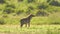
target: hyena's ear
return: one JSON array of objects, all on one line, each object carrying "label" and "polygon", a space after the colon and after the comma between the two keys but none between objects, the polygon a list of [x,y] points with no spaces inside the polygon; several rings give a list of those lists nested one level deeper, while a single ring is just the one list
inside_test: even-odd
[{"label": "hyena's ear", "polygon": [[28,16],[32,15],[31,12]]}]

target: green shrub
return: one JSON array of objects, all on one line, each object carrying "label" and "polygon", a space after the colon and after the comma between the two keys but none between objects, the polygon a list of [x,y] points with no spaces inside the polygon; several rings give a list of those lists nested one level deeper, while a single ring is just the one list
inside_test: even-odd
[{"label": "green shrub", "polygon": [[29,10],[26,11],[26,14],[30,14],[31,12],[30,8]]},{"label": "green shrub", "polygon": [[6,2],[4,0],[0,0],[0,4],[2,4]]},{"label": "green shrub", "polygon": [[27,0],[29,4],[30,3],[35,2],[35,0]]},{"label": "green shrub", "polygon": [[39,10],[40,9],[44,9],[48,8],[47,2],[46,4],[44,3],[42,3],[37,6]]},{"label": "green shrub", "polygon": [[60,3],[58,1],[52,0],[54,1],[51,1],[49,5],[58,6],[60,6]]},{"label": "green shrub", "polygon": [[18,2],[22,2],[24,0],[18,0]]},{"label": "green shrub", "polygon": [[8,14],[15,12],[13,11],[15,10],[10,9],[6,9],[2,12]]},{"label": "green shrub", "polygon": [[52,0],[47,0],[47,2],[50,2]]},{"label": "green shrub", "polygon": [[27,8],[29,9],[27,10],[31,10],[35,9],[31,6]]},{"label": "green shrub", "polygon": [[38,11],[36,14],[36,16],[48,16],[49,14],[44,11]]},{"label": "green shrub", "polygon": [[55,25],[60,24],[60,22],[53,22],[50,24],[57,24]]},{"label": "green shrub", "polygon": [[18,15],[19,15],[23,13],[24,11],[25,10],[20,10],[15,13]]},{"label": "green shrub", "polygon": [[15,8],[15,6],[13,5],[8,5],[7,3],[6,7],[9,8]]}]

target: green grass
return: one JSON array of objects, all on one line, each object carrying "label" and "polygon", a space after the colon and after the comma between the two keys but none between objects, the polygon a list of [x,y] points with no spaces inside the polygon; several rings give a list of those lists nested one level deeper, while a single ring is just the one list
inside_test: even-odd
[{"label": "green grass", "polygon": [[[51,6],[51,5],[48,5],[48,3],[46,2],[47,0],[36,0],[36,2],[33,2],[33,3],[27,3],[27,0],[24,0],[23,2],[18,2],[17,0],[10,0],[10,1],[9,0],[5,0],[7,2],[3,4],[0,4],[0,19],[1,19],[1,21],[3,21],[3,19],[6,24],[5,25],[0,25],[0,34],[60,34],[60,25],[47,25],[47,24],[51,24],[56,22],[57,24],[60,24],[60,7],[57,7],[57,6]],[[26,15],[26,13],[28,9],[28,7],[32,6],[35,9],[30,11],[31,13],[36,15],[37,12],[42,9],[38,9],[38,7],[36,6],[41,5],[43,3],[45,6],[49,6],[46,9],[43,9],[43,11],[47,12],[49,14],[49,16],[40,16],[38,17],[37,16],[32,18],[32,20],[31,20],[31,27],[29,28],[24,27],[22,29],[19,24],[20,24],[20,19],[27,17],[28,15]],[[2,12],[9,7],[6,7],[7,4],[15,6],[15,8],[13,9],[13,8],[9,8],[14,10],[14,13],[11,13],[11,14],[6,14]],[[16,12],[18,12],[19,10],[23,10],[23,13],[19,15],[17,15]],[[8,16],[6,18],[2,17],[4,15],[4,16]],[[13,16],[13,15],[16,15],[16,16]],[[59,3],[59,0],[58,0]],[[8,3],[6,4],[6,3]],[[7,25],[8,24],[8,25]],[[43,25],[44,24],[44,25]]]},{"label": "green grass", "polygon": [[[60,34],[60,25],[31,25],[31,27],[30,28],[26,27],[22,27],[22,28],[18,25],[0,25],[0,33],[9,34],[26,34],[24,33],[29,34],[49,34],[47,33],[52,34],[50,33],[55,34]],[[58,27],[57,28],[57,26],[58,26]]]},{"label": "green grass", "polygon": [[38,25],[43,24],[47,24],[48,20],[48,17],[33,17],[32,21],[31,19],[31,24],[35,24]]},{"label": "green grass", "polygon": [[[31,20],[31,24],[37,25],[46,24],[51,24],[57,22],[55,23],[60,24],[60,15],[59,17],[60,12],[55,13],[51,14],[47,17],[48,16],[43,17],[45,16],[36,17],[38,16],[32,18]],[[9,14],[8,16],[8,13],[6,18],[2,17],[3,15],[2,16],[0,15],[1,16],[0,19],[0,20],[3,19],[5,20],[3,21],[7,24],[20,24],[20,20],[23,18],[25,18],[29,16],[24,14],[23,14],[16,16],[18,15],[14,16],[12,15],[14,14]]]}]

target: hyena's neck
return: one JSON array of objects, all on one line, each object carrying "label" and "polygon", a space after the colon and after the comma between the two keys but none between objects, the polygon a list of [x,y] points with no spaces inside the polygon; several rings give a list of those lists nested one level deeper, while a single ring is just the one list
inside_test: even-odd
[{"label": "hyena's neck", "polygon": [[29,16],[28,19],[31,19],[32,17],[33,16]]}]

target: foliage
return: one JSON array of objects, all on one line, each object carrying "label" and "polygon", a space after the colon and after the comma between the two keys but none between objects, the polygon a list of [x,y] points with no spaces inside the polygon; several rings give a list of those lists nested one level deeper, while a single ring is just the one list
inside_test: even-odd
[{"label": "foliage", "polygon": [[[26,17],[27,15],[27,18],[29,14],[33,14],[37,16],[34,16],[37,18],[32,18],[31,23],[34,24],[60,24],[60,20],[59,22],[60,18],[56,18],[59,17],[60,17],[60,16],[55,17],[57,12],[59,16],[60,9],[60,5],[59,7],[60,3],[60,0],[0,0],[0,2],[2,2],[4,3],[0,3],[0,16],[1,16],[6,19],[5,20],[5,21],[8,25],[9,23],[12,24],[19,24],[19,20],[22,18]],[[52,15],[55,14],[54,16]],[[2,16],[2,15],[3,15],[4,16]],[[35,21],[34,22],[34,20],[35,20]]]},{"label": "foliage", "polygon": [[35,0],[27,0],[29,4],[30,3],[35,2]]},{"label": "foliage", "polygon": [[15,6],[13,5],[8,5],[7,3],[6,8],[15,8]]},{"label": "foliage", "polygon": [[52,0],[47,0],[47,2],[50,2]]},{"label": "foliage", "polygon": [[20,10],[15,13],[18,15],[19,15],[25,11],[22,10]]},{"label": "foliage", "polygon": [[2,4],[6,2],[4,0],[0,0],[0,4]]},{"label": "foliage", "polygon": [[18,2],[24,1],[22,0],[18,0]]},{"label": "foliage", "polygon": [[60,3],[58,1],[52,0],[50,3],[50,5],[56,6],[60,6]]},{"label": "foliage", "polygon": [[39,10],[40,9],[44,9],[48,8],[48,7],[47,3],[44,3],[44,2],[38,5]]},{"label": "foliage", "polygon": [[37,12],[36,15],[37,16],[48,16],[49,14],[44,11],[41,10]]}]

